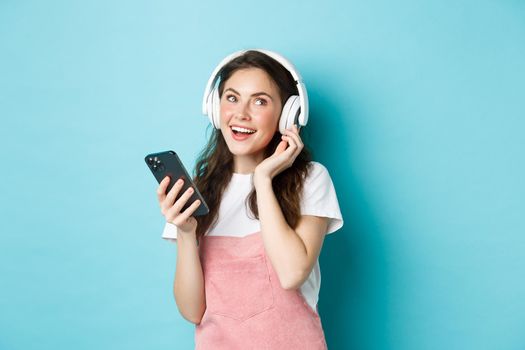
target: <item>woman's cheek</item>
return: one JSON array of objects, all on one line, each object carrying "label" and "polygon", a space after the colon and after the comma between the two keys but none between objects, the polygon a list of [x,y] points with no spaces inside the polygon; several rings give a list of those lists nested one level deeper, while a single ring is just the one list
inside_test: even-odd
[{"label": "woman's cheek", "polygon": [[265,121],[265,130],[268,130],[272,135],[273,138],[273,134],[277,131],[279,122],[280,115],[277,115],[273,113],[268,113],[263,120]]},{"label": "woman's cheek", "polygon": [[225,107],[221,107],[220,110],[220,120],[225,123],[227,124],[228,121],[231,115],[231,111],[229,108]]}]

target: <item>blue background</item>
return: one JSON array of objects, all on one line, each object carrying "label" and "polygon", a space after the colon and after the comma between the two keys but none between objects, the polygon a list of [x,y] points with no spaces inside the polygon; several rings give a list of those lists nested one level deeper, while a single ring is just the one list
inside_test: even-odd
[{"label": "blue background", "polygon": [[180,2],[164,1],[0,1],[0,143],[1,166],[0,277],[0,349],[191,349],[194,328],[178,314],[172,295],[176,247],[160,238],[163,222],[155,196],[156,183],[143,162],[146,153],[174,148],[191,168],[209,133],[207,119],[200,114],[202,93],[211,70],[225,55],[242,48],[260,47],[278,51],[295,63],[306,81],[311,100],[311,122],[303,134],[318,160],[328,166],[336,187],[345,221],[344,228],[326,239],[321,258],[323,277],[320,310],[330,349],[484,349],[525,349],[525,198],[525,112],[525,2],[516,0],[416,1],[264,1]]}]

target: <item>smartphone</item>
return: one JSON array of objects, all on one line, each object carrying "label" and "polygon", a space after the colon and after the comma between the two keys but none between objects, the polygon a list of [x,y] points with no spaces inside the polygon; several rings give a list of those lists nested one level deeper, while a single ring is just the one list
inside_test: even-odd
[{"label": "smartphone", "polygon": [[189,175],[181,161],[175,152],[171,150],[162,152],[149,154],[145,157],[145,161],[158,182],[159,184],[166,176],[170,176],[170,181],[166,191],[167,194],[174,185],[178,179],[183,179],[184,183],[182,188],[177,196],[176,200],[190,187],[194,188],[194,192],[182,209],[181,212],[187,209],[195,200],[199,199],[202,202],[192,216],[201,216],[209,213],[209,209],[204,199]]}]

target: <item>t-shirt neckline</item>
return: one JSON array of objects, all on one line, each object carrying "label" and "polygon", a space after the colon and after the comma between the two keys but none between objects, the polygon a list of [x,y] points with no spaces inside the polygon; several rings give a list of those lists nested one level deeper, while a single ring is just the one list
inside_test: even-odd
[{"label": "t-shirt neckline", "polygon": [[232,175],[236,177],[249,177],[253,176],[253,173],[237,173],[233,172]]}]

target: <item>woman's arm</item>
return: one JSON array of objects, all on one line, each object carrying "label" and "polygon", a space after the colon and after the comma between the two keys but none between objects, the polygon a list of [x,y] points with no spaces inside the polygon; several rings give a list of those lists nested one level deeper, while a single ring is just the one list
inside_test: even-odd
[{"label": "woman's arm", "polygon": [[319,256],[328,224],[328,219],[324,217],[310,216],[302,216],[295,230],[290,227],[286,221],[273,191],[271,181],[267,179],[254,183],[257,194],[257,201],[262,237],[266,252],[279,278],[281,285],[284,289],[296,289],[300,287],[310,274]]},{"label": "woman's arm", "polygon": [[203,273],[199,257],[199,252],[196,237],[197,221],[192,215],[200,204],[199,200],[194,201],[187,209],[181,212],[182,208],[190,198],[193,192],[192,188],[187,189],[177,201],[175,199],[182,188],[183,183],[182,179],[177,180],[172,189],[166,195],[166,190],[170,180],[168,176],[161,181],[157,190],[157,194],[162,215],[164,215],[167,221],[177,226],[177,257],[176,268],[173,291],[177,306],[180,312],[185,319],[196,324],[200,323],[206,307],[205,302],[204,282]]},{"label": "woman's arm", "polygon": [[199,257],[199,252],[195,232],[183,233],[179,230],[177,237],[177,256],[176,269],[173,290],[177,306],[182,316],[189,321],[195,324],[199,324],[206,308],[205,299],[203,271]]},{"label": "woman's arm", "polygon": [[279,278],[282,287],[286,289],[298,289],[308,277],[319,255],[327,229],[328,219],[314,216],[302,216],[295,230],[288,225],[273,191],[272,180],[275,176],[291,166],[304,147],[297,128],[295,125],[290,129],[286,130],[273,155],[263,161],[256,167],[253,180],[255,189],[257,193],[257,202],[262,236],[267,254]]}]

